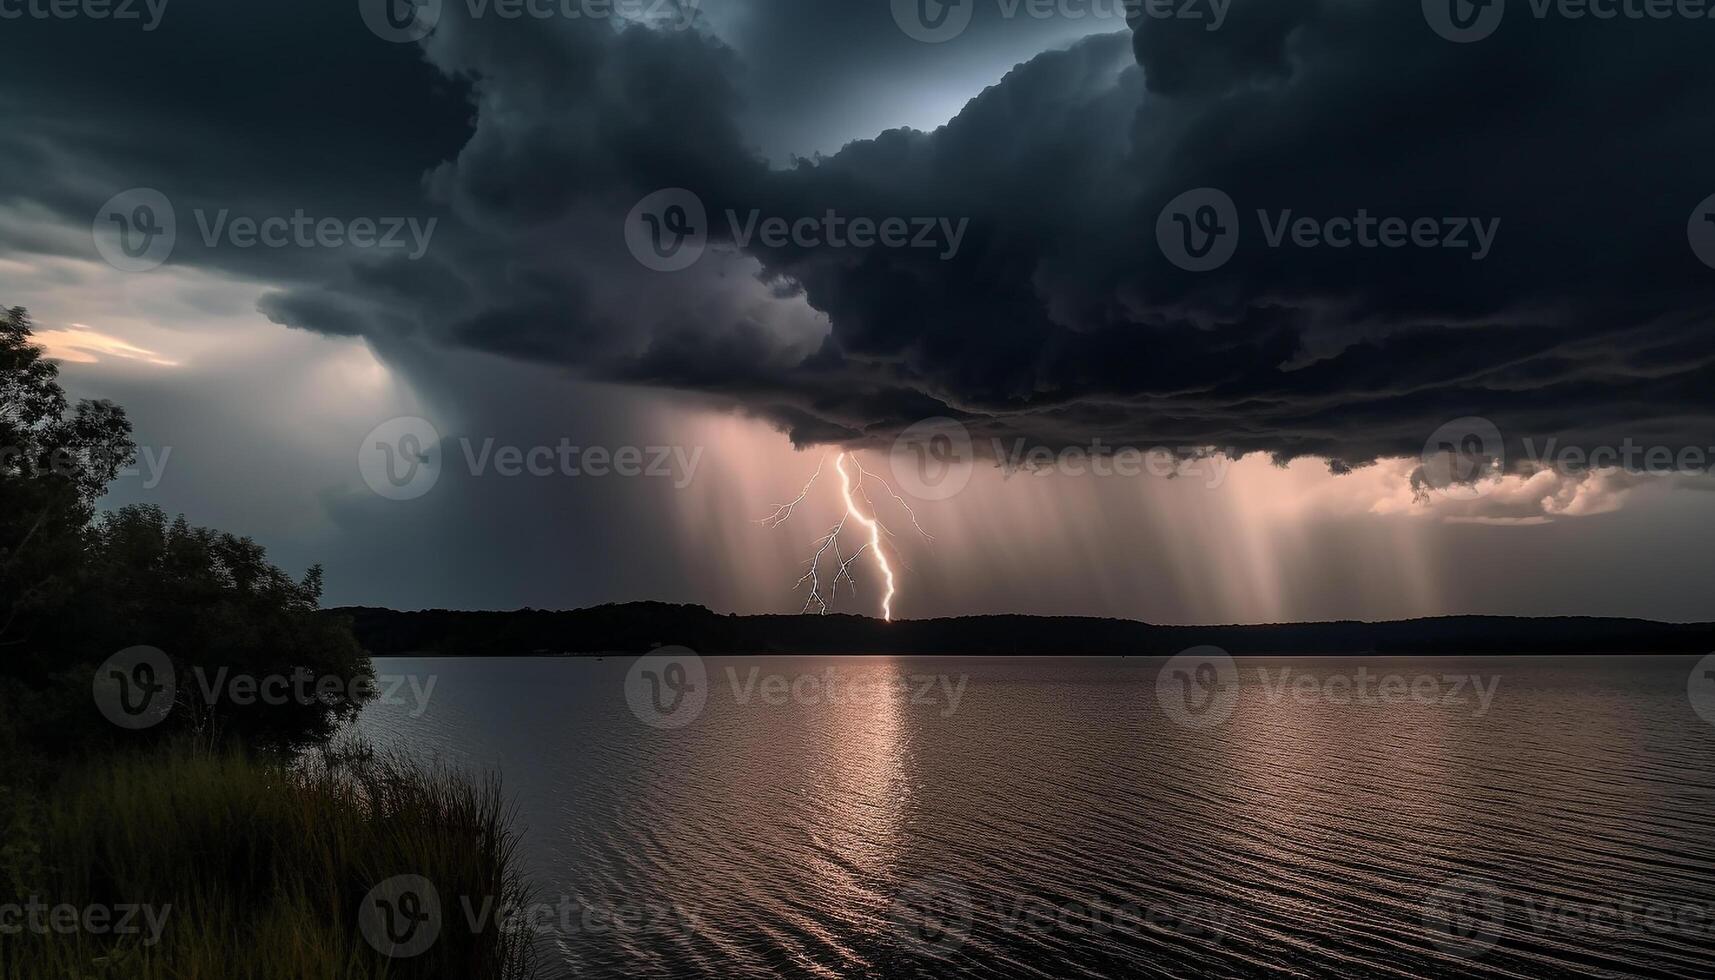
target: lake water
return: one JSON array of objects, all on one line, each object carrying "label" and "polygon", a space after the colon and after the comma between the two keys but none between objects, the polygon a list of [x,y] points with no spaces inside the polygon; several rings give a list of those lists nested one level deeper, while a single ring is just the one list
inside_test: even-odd
[{"label": "lake water", "polygon": [[549,977],[1128,977],[1715,976],[1715,725],[1699,716],[1696,657],[1187,659],[717,658],[684,661],[379,658],[377,672],[435,683],[367,708],[358,727],[374,741],[476,771],[498,768],[518,806]]}]

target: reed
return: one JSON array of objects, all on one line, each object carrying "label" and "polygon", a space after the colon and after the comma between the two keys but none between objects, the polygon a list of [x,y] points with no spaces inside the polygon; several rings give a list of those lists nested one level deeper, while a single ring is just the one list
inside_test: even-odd
[{"label": "reed", "polygon": [[[324,752],[288,762],[231,749],[177,747],[105,756],[69,768],[41,791],[0,797],[6,832],[0,905],[36,899],[45,904],[109,908],[152,907],[164,925],[154,944],[147,933],[123,937],[25,929],[0,939],[0,980],[55,978],[338,980],[342,978],[520,978],[534,976],[531,936],[486,922],[473,925],[465,910],[523,904],[525,888],[518,869],[517,838],[497,780],[474,783],[454,773],[364,751]],[[379,883],[400,875],[418,875],[432,883],[440,898],[439,934],[429,948],[410,958],[385,957],[367,941],[359,924],[366,898]]]}]

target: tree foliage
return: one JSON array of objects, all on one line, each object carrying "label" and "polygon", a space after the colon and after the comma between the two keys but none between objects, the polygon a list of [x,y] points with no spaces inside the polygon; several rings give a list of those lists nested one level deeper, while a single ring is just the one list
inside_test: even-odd
[{"label": "tree foliage", "polygon": [[85,400],[71,410],[57,379],[58,369],[31,341],[31,321],[23,308],[0,311],[0,658],[46,628],[74,588],[82,552],[80,535],[94,513],[95,501],[119,471],[136,460],[130,425],[122,409],[107,402]]},{"label": "tree foliage", "polygon": [[[149,505],[98,514],[96,504],[110,482],[137,457],[124,410],[103,400],[69,405],[53,364],[32,341],[28,312],[15,307],[0,314],[0,678],[6,679],[0,711],[32,740],[74,744],[91,737],[113,736],[90,702],[94,667],[118,650],[140,645],[159,648],[172,660],[179,684],[175,708],[152,737],[192,731],[211,736],[232,736],[267,747],[294,747],[325,738],[361,705],[372,670],[343,622],[318,614],[322,592],[319,566],[298,581],[268,562],[263,548],[248,538],[197,527]],[[281,678],[294,683],[283,698],[230,697],[233,678]]]}]

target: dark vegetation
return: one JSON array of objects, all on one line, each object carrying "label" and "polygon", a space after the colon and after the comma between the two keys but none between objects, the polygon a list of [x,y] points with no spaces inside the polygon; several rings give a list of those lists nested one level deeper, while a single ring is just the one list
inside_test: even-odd
[{"label": "dark vegetation", "polygon": [[683,645],[704,654],[804,653],[821,654],[1066,655],[1171,655],[1195,645],[1214,645],[1234,654],[1338,655],[1349,654],[1541,654],[1706,653],[1715,646],[1715,624],[1665,624],[1633,619],[1457,616],[1382,623],[1342,622],[1238,626],[1163,626],[1118,619],[1001,615],[887,622],[859,616],[721,615],[700,606],[639,602],[567,611],[462,612],[441,610],[406,612],[360,607],[336,609],[326,614],[351,622],[362,647],[375,656],[411,654],[480,656],[643,652],[657,645]]},{"label": "dark vegetation", "polygon": [[[294,579],[269,563],[262,548],[249,539],[196,527],[148,506],[98,514],[96,500],[136,454],[126,413],[106,401],[69,405],[52,363],[33,345],[27,312],[0,309],[0,907],[34,903],[81,908],[151,907],[164,915],[157,935],[90,929],[20,930],[0,937],[0,980],[60,977],[190,978],[499,977],[528,973],[528,935],[467,927],[453,896],[505,904],[521,898],[512,834],[498,788],[373,754],[356,742],[331,750],[328,742],[373,693],[359,683],[374,673],[344,619],[320,613],[321,571]],[[450,906],[436,944],[410,960],[385,958],[360,935],[360,912],[370,888],[402,873],[428,878]],[[176,697],[160,724],[132,731],[109,722],[93,697],[98,666],[118,651],[138,646],[159,648],[177,680]],[[202,695],[208,677],[297,675],[331,679],[311,696],[262,701]]]},{"label": "dark vegetation", "polygon": [[[190,733],[227,736],[264,749],[293,748],[322,741],[361,706],[348,696],[277,706],[195,703],[197,670],[264,675],[298,668],[351,681],[372,670],[345,622],[317,614],[322,591],[319,567],[296,581],[268,562],[262,548],[249,539],[192,526],[153,507],[132,507],[98,515],[95,504],[109,482],[137,456],[124,410],[106,401],[68,405],[54,365],[30,341],[30,321],[24,309],[0,310],[0,682],[5,733],[33,751],[63,754],[121,740],[127,747]],[[89,707],[94,668],[117,650],[144,644],[165,650],[184,677],[176,707],[164,723],[144,733],[121,731]]]}]

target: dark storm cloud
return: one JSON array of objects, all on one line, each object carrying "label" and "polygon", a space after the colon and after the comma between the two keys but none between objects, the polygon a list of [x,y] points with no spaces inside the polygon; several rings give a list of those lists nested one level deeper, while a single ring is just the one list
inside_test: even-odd
[{"label": "dark storm cloud", "polygon": [[1239,84],[1281,82],[1293,73],[1288,57],[1288,40],[1316,16],[1322,5],[1321,0],[1272,0],[1268,2],[1237,2],[1218,30],[1208,30],[1203,20],[1177,17],[1144,18],[1142,4],[1134,4],[1134,50],[1139,64],[1144,66],[1150,91],[1174,95],[1210,92],[1220,94]]},{"label": "dark storm cloud", "polygon": [[0,21],[0,41],[9,80],[0,89],[0,202],[40,206],[82,233],[74,247],[31,239],[26,228],[0,224],[0,251],[68,251],[91,258],[87,230],[103,200],[132,187],[157,187],[174,203],[180,225],[173,261],[229,270],[270,280],[343,278],[346,260],[330,250],[205,247],[193,210],[212,226],[224,208],[228,217],[290,215],[299,208],[312,218],[426,214],[421,174],[456,151],[468,137],[470,112],[463,83],[433,69],[414,45],[388,45],[364,30],[355,5],[346,3],[248,4],[206,0],[170,0],[155,29],[143,33],[133,21],[22,18]]},{"label": "dark storm cloud", "polygon": [[[361,215],[415,206],[444,219],[425,257],[194,253],[185,257],[275,279],[263,311],[282,324],[388,342],[402,336],[560,366],[590,377],[698,391],[772,420],[799,441],[881,442],[926,415],[960,416],[978,434],[1072,443],[1203,445],[1332,458],[1338,467],[1417,451],[1442,422],[1468,414],[1493,418],[1504,434],[1600,444],[1631,438],[1707,446],[1715,409],[1714,276],[1686,245],[1691,208],[1715,190],[1715,72],[1701,22],[1536,20],[1522,7],[1487,41],[1453,45],[1430,31],[1417,4],[1236,0],[1224,27],[1140,16],[1133,35],[1097,36],[1023,64],[934,133],[895,129],[786,170],[768,170],[743,133],[745,58],[705,31],[621,29],[589,20],[472,18],[453,2],[422,47],[383,44],[353,25],[271,12],[282,35],[185,1],[158,33],[181,27],[176,49],[143,42],[111,53],[135,77],[50,97],[104,108],[78,124],[6,97],[21,121],[4,138],[25,165],[0,178],[0,188],[84,221],[115,174],[278,210],[302,202]],[[792,218],[839,215],[968,221],[958,250],[735,244],[726,209]],[[1258,208],[1271,215],[1499,221],[1481,261],[1467,248],[1268,247]],[[643,269],[623,246],[623,216],[645,193],[688,187],[707,205],[712,251],[677,274]],[[1157,216],[1181,191],[1218,187],[1236,202],[1241,237],[1233,259],[1212,272],[1184,272],[1165,259],[1156,240]],[[831,334],[813,342],[773,321],[790,302],[759,303],[747,259],[777,296],[797,296],[827,318]]]},{"label": "dark storm cloud", "polygon": [[1113,33],[1125,30],[1124,7],[1109,0],[1058,0],[1066,15],[1028,16],[1029,10],[1008,0],[979,0],[968,5],[971,20],[953,43],[923,44],[899,28],[892,6],[909,12],[911,3],[798,0],[708,0],[700,6],[717,34],[740,51],[745,65],[737,79],[746,100],[742,112],[747,134],[762,153],[781,166],[796,157],[835,152],[845,143],[903,125],[936,125],[952,115],[967,98],[1022,61],[1091,33]]}]

